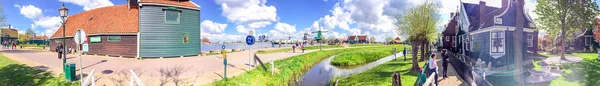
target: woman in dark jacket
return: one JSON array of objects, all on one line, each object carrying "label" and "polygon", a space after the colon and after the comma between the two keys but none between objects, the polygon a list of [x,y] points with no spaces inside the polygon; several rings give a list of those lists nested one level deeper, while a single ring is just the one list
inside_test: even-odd
[{"label": "woman in dark jacket", "polygon": [[62,57],[63,49],[63,45],[61,44],[59,44],[56,49],[56,50],[58,54],[58,59],[61,59]]}]

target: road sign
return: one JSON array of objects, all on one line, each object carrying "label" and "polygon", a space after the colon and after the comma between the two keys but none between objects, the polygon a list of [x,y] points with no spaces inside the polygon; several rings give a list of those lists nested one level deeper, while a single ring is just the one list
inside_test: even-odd
[{"label": "road sign", "polygon": [[87,37],[86,33],[82,30],[81,29],[79,30],[75,33],[74,40],[76,44],[83,44],[86,40],[87,42]]},{"label": "road sign", "polygon": [[87,43],[83,43],[85,44],[82,44],[82,52],[89,52],[89,45]]},{"label": "road sign", "polygon": [[246,44],[251,45],[253,45],[255,42],[255,37],[250,35],[246,37]]},{"label": "road sign", "polygon": [[227,47],[224,45],[222,45],[221,48],[224,49]]}]

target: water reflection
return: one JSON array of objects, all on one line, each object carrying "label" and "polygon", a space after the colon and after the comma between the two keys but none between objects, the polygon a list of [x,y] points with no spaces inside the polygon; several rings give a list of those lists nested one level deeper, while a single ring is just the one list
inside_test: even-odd
[{"label": "water reflection", "polygon": [[[320,63],[313,66],[310,70],[306,72],[299,78],[298,83],[299,86],[328,86],[331,79],[332,79],[336,76],[340,76],[345,77],[351,74],[355,73],[359,73],[377,66],[381,64],[385,63],[396,58],[392,55],[385,57],[373,62],[357,67],[349,69],[345,68],[339,68],[334,66],[330,64],[331,60],[335,57],[335,55],[333,56],[321,61]],[[395,55],[399,56],[402,56],[402,53],[398,53]]]}]

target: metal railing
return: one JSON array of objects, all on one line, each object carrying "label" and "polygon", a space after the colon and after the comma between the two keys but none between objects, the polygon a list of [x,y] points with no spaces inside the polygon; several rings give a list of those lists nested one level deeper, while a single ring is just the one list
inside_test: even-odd
[{"label": "metal railing", "polygon": [[95,86],[95,80],[94,75],[95,69],[93,69],[89,74],[89,75],[81,85],[82,86],[88,86],[88,82],[89,84],[91,82],[90,86]]},{"label": "metal railing", "polygon": [[134,74],[136,73],[132,70],[130,70],[131,76],[130,82],[130,86],[144,86],[143,82],[141,81],[137,75],[138,74]]}]

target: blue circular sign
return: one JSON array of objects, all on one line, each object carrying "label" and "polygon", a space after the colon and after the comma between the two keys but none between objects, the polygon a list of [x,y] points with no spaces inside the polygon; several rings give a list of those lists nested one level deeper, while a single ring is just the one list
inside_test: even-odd
[{"label": "blue circular sign", "polygon": [[226,48],[225,45],[220,46],[223,48],[221,49],[225,49]]},{"label": "blue circular sign", "polygon": [[246,44],[251,45],[253,45],[255,42],[255,37],[250,35],[246,37]]}]

